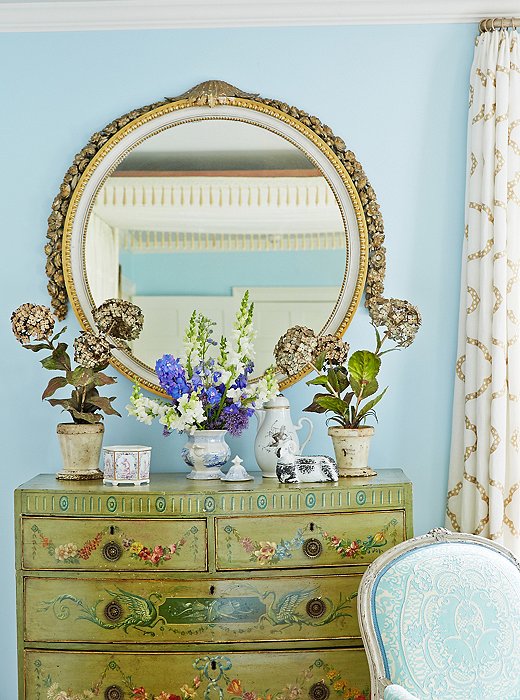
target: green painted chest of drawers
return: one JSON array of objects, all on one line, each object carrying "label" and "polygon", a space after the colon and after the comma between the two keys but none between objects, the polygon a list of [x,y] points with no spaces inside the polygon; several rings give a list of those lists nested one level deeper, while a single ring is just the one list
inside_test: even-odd
[{"label": "green painted chest of drawers", "polygon": [[37,477],[15,491],[20,700],[237,700],[369,700],[369,676],[358,627],[355,596],[364,567],[384,550],[412,536],[412,486],[400,470],[383,470],[375,478],[341,480],[338,484],[284,485],[259,478],[245,484],[187,481],[183,475],[155,475],[149,487],[109,488],[93,483],[58,482],[50,474]]}]

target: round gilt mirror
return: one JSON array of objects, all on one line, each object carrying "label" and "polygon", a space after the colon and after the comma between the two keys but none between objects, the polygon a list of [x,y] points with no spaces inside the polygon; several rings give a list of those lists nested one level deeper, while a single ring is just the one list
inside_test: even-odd
[{"label": "round gilt mirror", "polygon": [[[256,349],[255,374],[259,377],[272,362],[275,342],[292,325],[308,326],[318,334],[344,334],[365,290],[367,300],[382,297],[384,269],[383,224],[373,191],[359,163],[340,138],[316,118],[276,100],[263,99],[219,81],[209,81],[175,98],[132,111],[95,134],[68,170],[48,222],[47,269],[53,306],[60,317],[65,317],[68,298],[84,329],[93,328],[92,310],[108,298],[123,298],[139,305],[146,319],[140,339],[114,353],[114,365],[124,374],[157,393],[161,393],[154,370],[155,360],[166,353],[182,356],[184,328],[194,308],[216,321],[215,335],[228,334],[245,289],[255,304]],[[306,375],[280,377],[282,388]]]}]

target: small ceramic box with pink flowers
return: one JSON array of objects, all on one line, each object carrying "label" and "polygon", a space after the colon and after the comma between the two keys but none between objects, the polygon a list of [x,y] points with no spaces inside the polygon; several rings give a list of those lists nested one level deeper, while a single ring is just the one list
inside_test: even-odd
[{"label": "small ceramic box with pink flowers", "polygon": [[151,455],[151,447],[139,445],[120,445],[116,446],[103,447],[104,455],[104,476],[103,480],[104,484],[113,485],[141,485],[149,483],[149,479]]}]

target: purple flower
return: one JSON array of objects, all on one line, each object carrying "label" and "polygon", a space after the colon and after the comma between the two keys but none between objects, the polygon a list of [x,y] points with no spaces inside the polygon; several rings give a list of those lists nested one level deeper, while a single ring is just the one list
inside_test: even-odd
[{"label": "purple flower", "polygon": [[166,354],[161,359],[157,360],[155,370],[161,386],[173,399],[178,400],[182,394],[190,393],[190,388],[187,383],[184,368],[180,362],[180,360],[175,358],[172,355]]},{"label": "purple flower", "polygon": [[229,433],[234,436],[240,436],[243,431],[248,427],[249,417],[247,413],[247,409],[238,409],[235,404],[233,404],[226,408],[221,415],[223,419],[223,428],[228,430]]}]

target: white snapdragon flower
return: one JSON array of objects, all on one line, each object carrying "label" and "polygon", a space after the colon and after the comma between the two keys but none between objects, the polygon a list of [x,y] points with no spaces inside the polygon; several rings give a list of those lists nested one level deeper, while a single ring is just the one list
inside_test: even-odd
[{"label": "white snapdragon flower", "polygon": [[277,395],[279,388],[275,373],[275,367],[270,367],[260,379],[259,379],[254,388],[256,397],[255,402],[260,405],[272,399]]},{"label": "white snapdragon flower", "polygon": [[245,393],[243,389],[237,388],[235,389],[228,389],[227,393],[225,394],[234,402],[235,402],[241,398],[244,394]]},{"label": "white snapdragon flower", "polygon": [[139,421],[149,425],[152,423],[153,419],[159,417],[162,406],[160,402],[146,397],[141,394],[138,387],[135,387],[130,399],[130,404],[125,407],[129,415],[134,416]]}]

